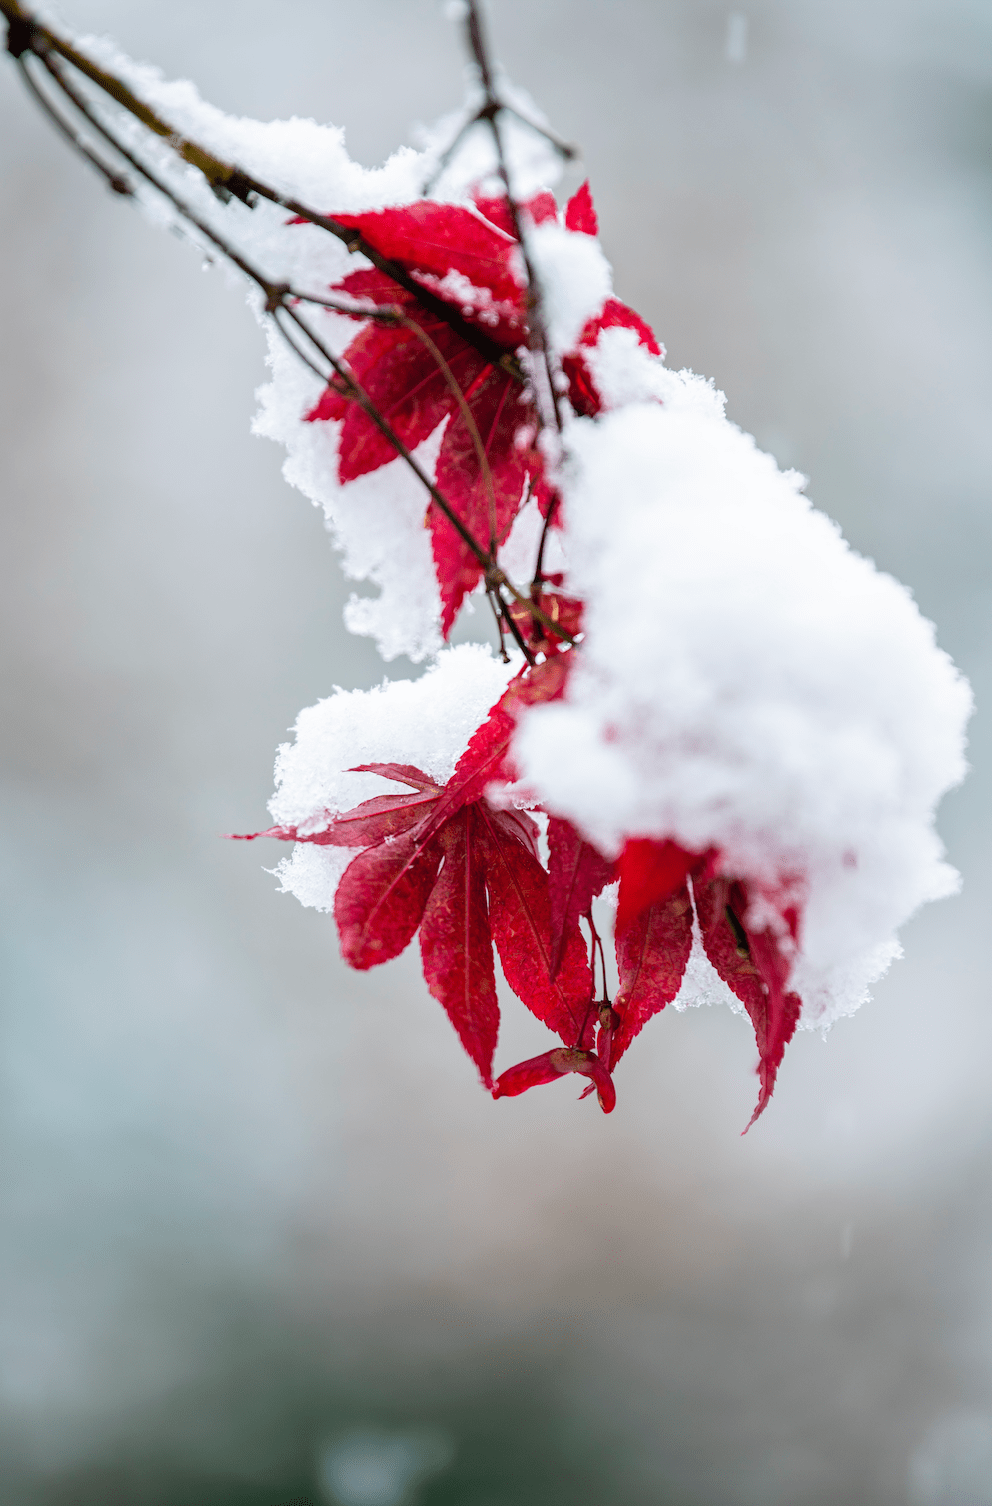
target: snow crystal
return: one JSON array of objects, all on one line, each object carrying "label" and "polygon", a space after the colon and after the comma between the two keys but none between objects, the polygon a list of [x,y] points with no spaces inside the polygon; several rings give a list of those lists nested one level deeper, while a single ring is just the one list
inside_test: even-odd
[{"label": "snow crystal", "polygon": [[527,715],[514,745],[528,783],[553,811],[571,818],[604,852],[616,854],[626,836],[671,836],[691,850],[719,847],[727,870],[770,891],[786,884],[805,895],[805,917],[794,983],[807,1000],[806,1024],[823,1024],[854,1007],[894,954],[894,932],[922,902],[954,891],[958,877],[945,863],[932,821],[936,803],[964,774],[963,744],[971,695],[904,587],[849,549],[836,526],[802,496],[803,477],[785,473],[723,414],[723,397],[698,376],[659,369],[663,403],[635,403],[595,420],[573,419],[566,435],[566,542],[571,562],[569,588],[586,600],[586,637],[563,703],[534,707]]},{"label": "snow crystal", "polygon": [[[485,645],[469,644],[443,650],[432,667],[418,680],[387,681],[373,690],[338,691],[301,712],[295,725],[296,741],[280,747],[275,766],[276,792],[269,806],[274,822],[311,832],[323,830],[331,814],[350,809],[366,799],[403,788],[377,774],[347,772],[359,764],[377,762],[413,763],[440,783],[447,782],[470,738],[520,667],[520,659],[505,666]],[[337,883],[354,852],[299,842],[275,870],[284,891],[293,893],[305,905],[330,910]]]}]

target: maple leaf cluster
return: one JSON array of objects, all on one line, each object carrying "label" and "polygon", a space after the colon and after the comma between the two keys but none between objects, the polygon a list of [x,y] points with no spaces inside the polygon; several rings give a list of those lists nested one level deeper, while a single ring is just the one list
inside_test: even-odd
[{"label": "maple leaf cluster", "polygon": [[[183,85],[181,133],[157,112],[176,91],[125,60],[121,79],[11,3],[9,49],[26,70],[43,62],[48,81],[113,154],[95,155],[43,91],[31,87],[71,141],[126,196],[142,181],[176,222],[247,277],[276,351],[255,431],[287,443],[292,481],[325,508],[350,574],[382,585],[380,600],[349,603],[348,626],[378,636],[384,656],[421,656],[448,638],[467,595],[483,588],[497,620],[501,663],[467,645],[443,651],[423,682],[345,693],[301,714],[295,749],[281,748],[270,836],[299,845],[279,873],[301,902],[335,910],[345,960],[362,970],[397,956],[418,933],[425,976],[492,1094],[504,1098],[575,1072],[610,1113],[615,1069],[648,1020],[678,996],[691,957],[704,982],[708,964],[749,1014],[758,1043],[759,1115],[803,1007],[789,980],[802,979],[809,1024],[824,1025],[859,1005],[898,949],[895,932],[920,904],[956,888],[933,824],[938,799],[962,779],[970,692],[905,589],[850,550],[837,528],[806,501],[798,472],[784,472],[726,417],[724,396],[693,373],[664,370],[655,334],[613,294],[588,184],[561,211],[547,191],[514,203],[503,111],[569,161],[573,149],[496,95],[477,4],[466,7],[467,38],[485,98],[442,153],[397,153],[384,172],[364,173],[342,153],[340,135],[312,122],[227,121]],[[498,1028],[496,957],[511,989],[557,1039],[552,1048],[493,1077]],[[455,157],[476,126],[491,135],[499,193],[467,192],[459,203],[431,201],[421,178],[465,184]],[[142,123],[183,165],[172,179],[88,102],[91,84]],[[425,540],[414,537],[403,486],[348,487],[393,462],[426,489]],[[414,201],[362,213],[320,214],[303,202],[316,173],[350,202],[381,202],[382,190]],[[273,233],[287,212],[312,229],[280,265],[301,270],[300,287],[267,271]],[[228,148],[280,163],[279,190],[186,134],[197,124]],[[364,758],[358,769],[395,787],[342,813],[340,767]],[[340,358],[303,314],[320,305],[358,325]],[[592,903],[615,884],[615,998]],[[335,266],[357,251],[362,266],[316,295],[330,245],[317,229],[334,237]],[[324,391],[302,414],[295,358],[320,377]],[[510,563],[535,546],[534,570],[515,584]],[[523,661],[509,687],[508,633]],[[343,866],[314,850],[321,845],[350,853]],[[260,213],[224,219],[230,199]],[[213,196],[187,197],[197,171]],[[80,95],[62,68],[89,80]]]},{"label": "maple leaf cluster", "polygon": [[[751,897],[745,884],[720,875],[717,852],[690,853],[671,841],[631,840],[615,862],[603,856],[566,819],[548,818],[548,867],[540,861],[537,822],[525,811],[498,804],[498,793],[515,780],[511,746],[521,708],[561,698],[571,655],[565,650],[518,674],[471,740],[445,785],[410,764],[376,763],[356,766],[351,772],[372,773],[406,787],[328,817],[319,831],[279,825],[250,836],[360,850],[346,869],[336,892],[334,910],[344,959],[362,971],[397,957],[418,932],[424,977],[494,1097],[511,1097],[571,1072],[588,1077],[605,1113],[615,1107],[614,1068],[645,1024],[678,994],[692,948],[694,914],[707,957],[750,1014],[759,1047],[760,1096],[751,1123],[771,1097],[778,1065],[797,1024],[801,1000],[786,989],[789,961],[776,933],[750,926]],[[514,993],[563,1043],[492,1078],[499,1024],[493,950]],[[603,967],[597,992],[596,948],[601,945],[592,916],[592,901],[617,879],[620,891],[614,942],[620,987],[611,1004]],[[782,915],[793,942],[799,921],[794,907]],[[582,918],[591,930],[588,954],[578,924]]]},{"label": "maple leaf cluster", "polygon": [[[364,325],[342,357],[356,380],[407,448],[412,450],[447,420],[436,465],[435,482],[472,536],[486,546],[503,545],[525,500],[532,494],[545,516],[556,500],[537,442],[540,426],[533,398],[509,365],[489,358],[408,290],[375,268],[352,272],[331,290],[356,303],[354,317]],[[519,245],[508,199],[478,196],[473,207],[428,201],[356,215],[335,215],[336,222],[360,232],[364,239],[510,359],[526,346],[528,333],[527,287],[519,278]],[[337,466],[339,482],[345,484],[394,460],[397,451],[341,382],[332,382],[306,417],[311,421],[342,420]],[[466,595],[477,587],[483,574],[479,560],[434,501],[426,513],[442,605],[441,628],[446,639]],[[620,301],[611,297],[581,332],[576,349],[561,358],[574,410],[592,416],[602,404],[584,355],[607,327],[629,327],[654,355],[661,350],[647,323]],[[571,232],[595,237],[598,226],[588,186],[583,185],[564,209],[564,227]],[[558,221],[555,197],[545,191],[515,209],[533,227]],[[369,321],[368,305],[401,313],[404,323]],[[551,522],[561,524],[557,508]]]},{"label": "maple leaf cluster", "polygon": [[[541,862],[538,823],[526,810],[513,808],[506,788],[518,779],[510,748],[522,708],[562,698],[578,647],[583,603],[561,592],[562,577],[537,575],[528,601],[504,608],[529,659],[477,731],[444,785],[409,763],[369,763],[357,767],[405,787],[324,819],[320,829],[276,826],[252,835],[358,850],[337,887],[334,909],[344,960],[362,971],[400,954],[418,933],[424,977],[494,1097],[509,1097],[572,1072],[587,1077],[605,1113],[616,1105],[612,1072],[647,1021],[677,996],[692,948],[694,920],[706,955],[753,1020],[760,1058],[757,1118],[769,1099],[785,1046],[796,1028],[801,1000],[786,988],[799,920],[797,909],[780,903],[772,926],[754,927],[749,886],[722,873],[719,851],[689,852],[670,840],[630,839],[616,859],[606,858],[568,821],[547,810],[548,866]],[[356,385],[410,451],[444,424],[434,479],[448,505],[494,562],[523,504],[533,495],[549,524],[561,523],[559,500],[539,443],[540,420],[526,372],[530,306],[515,227],[558,221],[554,196],[544,193],[517,207],[506,199],[477,197],[472,207],[427,201],[362,214],[334,216],[431,296],[427,301],[379,269],[355,270],[331,289],[361,327],[341,359],[347,376],[334,378],[305,418],[340,422],[337,477],[343,485],[396,459],[396,448],[356,397]],[[627,327],[653,355],[661,350],[650,328],[631,310],[611,296],[557,361],[572,412],[594,418],[604,406],[587,356],[605,328]],[[446,638],[464,599],[484,579],[483,563],[433,499],[426,512]],[[499,1021],[494,955],[512,991],[562,1044],[493,1076]],[[612,1002],[591,903],[608,885],[619,881],[615,944],[619,989]],[[563,212],[566,231],[595,237],[598,226],[587,184]],[[459,316],[448,322],[437,299]]]}]

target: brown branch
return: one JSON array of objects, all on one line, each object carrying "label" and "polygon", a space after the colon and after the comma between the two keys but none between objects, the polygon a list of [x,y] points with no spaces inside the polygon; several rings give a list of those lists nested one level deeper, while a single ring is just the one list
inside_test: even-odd
[{"label": "brown branch", "polygon": [[[555,626],[539,606],[513,584],[498,565],[494,549],[488,552],[476,539],[356,379],[301,318],[292,305],[299,300],[334,308],[334,301],[300,292],[286,284],[273,282],[206,221],[106,126],[66,75],[61,58],[105,88],[104,78],[116,86],[104,90],[145,123],[144,113],[153,119],[155,134],[165,135],[168,129],[147,107],[131,109],[128,100],[140,106],[124,85],[104,73],[40,24],[14,0],[0,0],[0,13],[8,19],[8,50],[16,57],[35,97],[68,141],[120,193],[133,195],[131,185],[98,157],[44,95],[28,71],[24,53],[33,53],[82,118],[154,189],[169,202],[184,221],[259,288],[264,297],[264,309],[298,357],[326,384],[329,378],[289,335],[277,316],[280,312],[292,321],[344,385],[345,393],[357,402],[426,489],[484,570],[487,588],[494,593],[515,638],[530,663],[534,661],[501,598],[503,588],[537,620],[572,644],[574,640]],[[171,133],[169,143],[192,165],[199,169],[215,189],[220,185],[235,194],[230,177],[238,171]],[[411,290],[429,308],[431,296],[414,284]],[[366,316],[397,319],[397,311],[375,310]],[[226,183],[212,173],[211,164],[229,174]],[[351,313],[367,311],[337,304],[337,311]],[[297,207],[272,193],[273,200],[291,208]],[[348,247],[367,254],[363,243]],[[315,224],[327,217],[313,216]]]},{"label": "brown branch", "polygon": [[[48,54],[41,56],[42,63],[90,125],[102,134],[129,163],[159,192],[167,199],[189,224],[258,287],[265,296],[265,312],[273,316],[280,307],[346,384],[347,389],[430,493],[435,502],[486,571],[493,569],[496,560],[475,539],[452,507],[354,377],[309,328],[292,307],[293,290],[286,284],[272,282],[191,209],[174,191],[122,144],[112,134],[90,110],[86,102],[66,79],[60,64]],[[309,360],[310,368],[323,375]],[[297,354],[306,359],[295,344]]]},{"label": "brown branch", "polygon": [[559,502],[559,495],[556,488],[549,502],[542,527],[531,587],[532,591],[539,590],[544,580],[543,567],[545,550],[550,530]]},{"label": "brown branch", "polygon": [[342,225],[290,195],[284,195],[234,164],[228,163],[180,133],[138,97],[119,79],[94,63],[68,41],[42,23],[17,0],[0,0],[0,12],[8,21],[8,50],[18,58],[31,51],[44,61],[49,54],[56,53],[172,149],[185,162],[199,171],[219,197],[236,197],[250,207],[257,197],[272,202],[340,239],[351,253],[359,253],[413,296],[426,309],[447,324],[488,361],[500,366],[519,382],[524,378],[515,357],[464,318],[450,305],[419,283],[405,268],[380,254],[357,229]]},{"label": "brown branch", "polygon": [[505,645],[505,626],[502,612],[498,609],[492,592],[487,590],[486,599],[493,614],[495,624],[499,639],[499,650],[501,659],[505,664],[510,662]]},{"label": "brown branch", "polygon": [[501,610],[501,619],[506,622],[510,632],[529,666],[533,668],[536,664],[536,658],[524,639],[519,627],[512,616],[498,588],[493,592]]}]

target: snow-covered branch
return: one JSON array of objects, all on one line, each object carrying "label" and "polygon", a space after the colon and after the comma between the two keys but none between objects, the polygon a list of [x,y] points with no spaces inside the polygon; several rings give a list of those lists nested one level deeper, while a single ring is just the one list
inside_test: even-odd
[{"label": "snow-covered branch", "polygon": [[[347,575],[379,586],[379,598],[353,598],[346,625],[377,640],[383,657],[432,661],[423,678],[334,696],[300,714],[295,743],[280,750],[269,837],[293,843],[278,876],[303,903],[334,912],[346,960],[361,970],[390,960],[419,933],[424,974],[490,1091],[503,1098],[577,1072],[610,1112],[617,1064],[654,1013],[721,996],[751,1018],[759,1051],[758,1115],[767,1104],[785,1048],[798,1025],[823,1027],[857,1007],[898,950],[896,931],[919,905],[956,887],[932,824],[940,796],[961,778],[970,693],[904,588],[856,554],[804,495],[805,479],[779,467],[725,417],[723,396],[698,375],[669,370],[654,331],[614,295],[588,183],[560,207],[552,190],[571,148],[524,110],[490,58],[477,5],[466,6],[466,34],[480,86],[460,117],[443,125],[421,153],[403,150],[371,172],[348,159],[339,130],[310,123],[236,121],[101,42],[60,37],[11,0],[0,0],[20,68],[61,129],[109,182],[248,279],[252,307],[269,331],[271,373],[255,428],[287,447],[286,478],[324,509]],[[497,1074],[496,956],[510,988],[553,1035],[546,1053]],[[473,593],[489,597],[501,650],[443,646]],[[614,896],[615,998],[592,905]]]}]

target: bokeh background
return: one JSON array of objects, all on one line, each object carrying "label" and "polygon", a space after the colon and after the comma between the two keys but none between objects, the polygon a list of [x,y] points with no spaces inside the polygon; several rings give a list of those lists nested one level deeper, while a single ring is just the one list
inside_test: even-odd
[{"label": "bokeh background", "polygon": [[[747,1137],[755,1050],[743,1020],[715,1010],[662,1015],[624,1066],[615,1116],[576,1103],[575,1079],[508,1103],[489,1103],[409,957],[365,977],[339,964],[332,922],[277,893],[263,853],[218,839],[264,823],[274,749],[304,704],[383,676],[372,647],[342,631],[343,584],[318,514],[280,480],[281,453],[248,433],[264,344],[240,297],[191,250],[109,195],[36,114],[11,64],[0,65],[0,429],[2,489],[2,998],[0,1040],[0,1497],[11,1506],[271,1506],[304,1495],[321,1506],[988,1506],[992,1501],[992,1213],[988,683],[992,666],[990,176],[992,10],[986,0],[754,0],[735,12],[711,0],[489,0],[496,54],[585,155],[619,292],[656,325],[674,362],[714,376],[735,420],[811,479],[811,493],[861,550],[908,583],[978,693],[969,783],[945,802],[940,825],[965,888],[906,929],[906,955],[856,1018],[791,1046],[772,1109]],[[462,97],[462,39],[437,0],[61,0],[66,24],[111,35],[231,112],[265,118],[297,113],[346,124],[352,155],[371,165]]]}]

